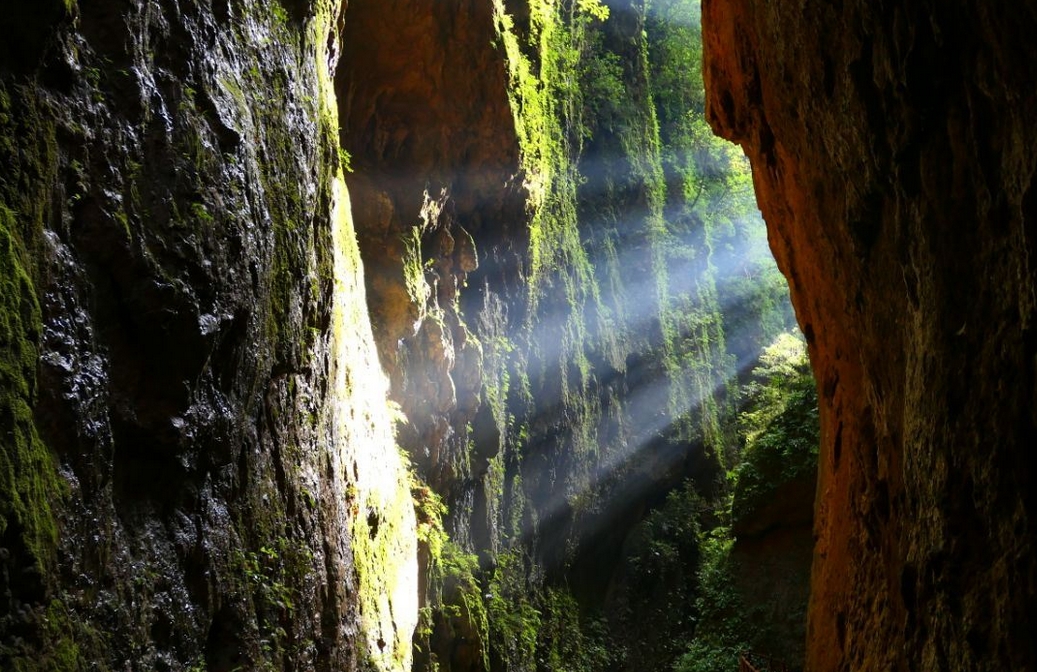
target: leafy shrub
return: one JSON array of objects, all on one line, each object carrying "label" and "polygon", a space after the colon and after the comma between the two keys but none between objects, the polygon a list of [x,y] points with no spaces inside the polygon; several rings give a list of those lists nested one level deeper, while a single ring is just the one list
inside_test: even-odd
[{"label": "leafy shrub", "polygon": [[695,603],[698,616],[698,626],[686,652],[677,660],[673,667],[674,672],[729,672],[737,663],[739,652],[746,649],[745,635],[746,627],[742,614],[744,610],[730,570],[730,552],[733,541],[727,527],[718,527],[703,538],[701,543],[702,561],[699,573],[699,592]]},{"label": "leafy shrub", "polygon": [[538,655],[538,668],[555,672],[603,672],[614,669],[613,664],[618,660],[617,651],[610,641],[606,622],[602,619],[581,619],[579,604],[567,589],[546,589],[543,598],[542,623],[540,631],[541,650]]},{"label": "leafy shrub", "polygon": [[538,633],[541,627],[541,612],[535,608],[532,598],[536,593],[529,585],[522,557],[519,550],[508,550],[497,556],[497,564],[493,572],[487,597],[488,604],[491,645],[505,663],[506,669],[516,672],[531,672],[536,669],[536,657]]},{"label": "leafy shrub", "polygon": [[754,380],[747,388],[750,409],[741,414],[740,425],[746,441],[741,461],[734,471],[732,514],[736,520],[742,519],[754,511],[779,486],[816,470],[819,441],[818,403],[815,384],[809,366],[805,345],[801,336],[786,332],[764,351],[753,374]]}]

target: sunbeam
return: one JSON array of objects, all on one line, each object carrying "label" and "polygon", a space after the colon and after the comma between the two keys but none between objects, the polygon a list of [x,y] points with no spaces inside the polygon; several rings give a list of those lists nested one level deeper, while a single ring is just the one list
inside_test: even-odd
[{"label": "sunbeam", "polygon": [[[704,119],[697,3],[692,0],[658,0],[636,7],[626,2],[533,0],[525,13],[510,14],[511,2],[494,2],[501,51],[505,56],[515,140],[514,167],[495,161],[406,161],[408,154],[434,140],[413,138],[413,132],[440,134],[428,109],[408,109],[405,118],[428,121],[430,127],[389,139],[352,181],[379,205],[359,228],[377,233],[364,252],[378,275],[368,282],[375,306],[384,305],[393,347],[384,355],[393,370],[393,394],[410,420],[398,435],[422,478],[447,500],[444,528],[463,553],[475,553],[487,575],[483,594],[492,633],[494,618],[534,629],[520,585],[539,591],[545,574],[562,585],[602,535],[613,539],[614,554],[637,525],[688,479],[696,480],[695,491],[719,509],[741,449],[739,414],[761,350],[793,323],[786,286],[768,251],[764,222],[756,208],[748,162],[738,149],[714,139]],[[512,632],[500,652],[508,669],[534,669],[534,653]],[[392,278],[394,257],[385,247],[403,252],[403,278]],[[603,592],[615,577],[581,578]],[[619,556],[605,562],[613,574],[623,565]],[[484,154],[455,135],[465,152]],[[404,294],[415,308],[398,307]],[[352,128],[378,122],[359,118]]]}]

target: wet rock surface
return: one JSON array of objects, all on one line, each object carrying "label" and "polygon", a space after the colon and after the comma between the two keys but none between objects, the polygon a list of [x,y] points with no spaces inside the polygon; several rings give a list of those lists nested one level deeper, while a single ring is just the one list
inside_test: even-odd
[{"label": "wet rock surface", "polygon": [[1034,78],[1037,68],[1029,42],[1037,20],[1037,7],[1028,1],[1009,8],[976,2],[890,4],[857,2],[783,4],[749,0],[709,0],[703,7],[709,113],[715,130],[744,146],[753,163],[755,184],[775,254],[790,283],[799,321],[807,337],[821,397],[822,443],[807,659],[810,670],[1033,669],[1037,661],[1030,630],[1037,617],[1032,441],[1037,425],[1034,235]]},{"label": "wet rock surface", "polygon": [[[39,360],[16,379],[4,364],[2,430],[29,437],[3,449],[20,481],[4,491],[0,512],[0,669],[270,669],[349,670],[372,665],[362,638],[364,615],[351,539],[358,514],[344,494],[361,477],[351,456],[360,443],[395,455],[388,420],[358,415],[357,428],[344,432],[330,405],[333,337],[372,341],[366,322],[349,322],[341,335],[331,333],[333,298],[365,305],[357,286],[333,294],[334,178],[341,157],[320,82],[336,64],[340,10],[334,3],[220,2],[208,3],[144,2],[49,3],[43,14],[19,5],[3,18],[0,57],[0,198],[6,266],[19,270],[39,306],[26,302],[19,328]],[[381,375],[374,360],[350,362],[351,375]],[[12,41],[22,15],[32,15],[31,28]],[[32,493],[35,519],[22,512],[23,493]]]}]

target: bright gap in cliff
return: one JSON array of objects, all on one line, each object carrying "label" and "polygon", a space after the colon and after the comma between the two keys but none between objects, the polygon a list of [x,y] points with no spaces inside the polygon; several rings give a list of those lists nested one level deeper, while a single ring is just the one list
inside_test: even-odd
[{"label": "bright gap in cliff", "polygon": [[[420,646],[429,653],[459,614],[487,615],[488,631],[466,641],[489,642],[470,656],[497,655],[507,669],[533,669],[552,643],[537,633],[552,610],[544,586],[578,596],[581,613],[603,606],[633,570],[658,561],[630,559],[631,547],[673,495],[695,490],[694,525],[681,522],[657,526],[682,533],[658,548],[694,546],[703,539],[688,526],[705,528],[728,515],[735,465],[747,438],[741,415],[754,400],[750,389],[763,349],[794,324],[786,287],[769,253],[747,163],[738,150],[714,138],[704,118],[698,3],[694,0],[653,0],[649,3],[610,0],[606,19],[595,1],[494,2],[499,40],[483,33],[470,45],[452,13],[412,16],[403,4],[356,0],[346,16],[398,26],[390,46],[372,44],[366,30],[354,27],[346,43],[359,45],[352,71],[340,79],[347,139],[357,172],[350,177],[380,354],[392,377],[393,394],[409,420],[397,436],[419,475],[445,502],[452,586],[465,586],[461,604],[445,605]],[[666,640],[641,631],[668,659],[630,641],[629,669],[669,669],[690,637],[688,609],[697,596],[674,591],[674,624],[655,624]],[[506,96],[493,97],[505,84],[494,78],[495,59],[505,59]],[[558,668],[623,669],[564,660]],[[435,40],[443,35],[457,43],[449,50]],[[696,570],[683,568],[690,592]]]}]

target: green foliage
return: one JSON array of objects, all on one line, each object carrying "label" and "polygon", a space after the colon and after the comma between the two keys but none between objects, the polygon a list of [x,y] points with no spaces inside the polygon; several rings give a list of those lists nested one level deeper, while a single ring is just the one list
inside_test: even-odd
[{"label": "green foliage", "polygon": [[443,553],[444,545],[450,541],[443,527],[443,518],[447,512],[447,508],[438,494],[425,484],[412,472],[411,477],[411,495],[414,502],[418,541],[427,547],[430,560],[428,570],[432,576],[438,571],[437,567],[441,560]]},{"label": "green foliage", "polygon": [[418,225],[411,228],[410,235],[403,239],[404,248],[403,267],[405,286],[412,305],[417,312],[417,322],[423,321],[428,314],[428,302],[432,295],[432,289],[425,278],[425,265],[423,260],[421,244],[421,229]]},{"label": "green foliage", "polygon": [[260,658],[256,663],[258,670],[275,669],[272,662],[283,656],[293,657],[305,644],[305,640],[297,640],[288,629],[298,597],[298,588],[311,571],[312,554],[304,543],[293,541],[281,536],[253,551],[237,550],[232,557],[231,570],[234,575],[241,578],[243,590],[250,596],[258,626],[258,639]]},{"label": "green foliage", "polygon": [[701,529],[711,524],[712,504],[700,496],[692,482],[670,492],[663,505],[650,512],[632,531],[625,544],[627,597],[619,611],[616,635],[628,649],[627,662],[637,661],[649,669],[665,668],[681,653],[694,632],[695,622],[693,607],[698,590],[698,574],[701,556]]},{"label": "green foliage", "polygon": [[607,624],[602,618],[581,619],[578,602],[566,588],[548,588],[544,593],[539,636],[540,648],[538,655],[538,668],[556,672],[603,672],[614,669],[614,664],[620,660],[609,636]]},{"label": "green foliage", "polygon": [[[412,474],[412,494],[415,504],[418,538],[427,552],[426,581],[427,589],[426,606],[422,607],[414,639],[416,651],[422,652],[430,650],[430,641],[438,624],[453,633],[464,632],[474,636],[477,641],[468,643],[478,646],[485,671],[489,669],[488,647],[489,625],[479,580],[479,566],[477,556],[467,553],[452,541],[444,530],[442,521],[448,510],[438,495]],[[438,664],[434,659],[430,661],[430,669],[438,669]]]},{"label": "green foliage", "polygon": [[520,550],[509,550],[501,553],[496,559],[497,563],[490,578],[488,590],[488,605],[491,645],[500,659],[504,661],[507,670],[517,672],[533,672],[536,668],[538,633],[541,627],[541,612],[535,607],[534,598],[536,592],[528,582]]},{"label": "green foliage", "polygon": [[[739,430],[745,441],[740,463],[731,472],[733,483],[731,499],[732,519],[738,521],[753,512],[782,484],[810,474],[815,470],[818,447],[817,397],[804,342],[798,334],[787,332],[781,334],[763,353],[747,388],[747,405],[739,420]],[[734,581],[736,571],[730,556],[734,541],[726,525],[718,525],[701,539],[702,561],[698,576],[698,596],[695,603],[698,614],[698,624],[686,651],[673,666],[674,672],[719,672],[732,669],[739,653],[770,634],[755,620],[750,624],[749,610]],[[794,610],[798,605],[788,604],[783,609]]]},{"label": "green foliage", "polygon": [[751,404],[748,410],[742,414],[741,420],[747,446],[752,446],[767,429],[771,422],[788,408],[790,402],[795,396],[813,391],[814,387],[805,341],[798,332],[786,332],[779,335],[762,353],[752,373],[753,380],[746,386],[746,394]]},{"label": "green foliage", "polygon": [[609,16],[609,8],[598,0],[576,0],[576,4],[579,12],[583,13],[600,21],[605,21]]},{"label": "green foliage", "polygon": [[277,0],[275,0],[269,4],[271,13],[276,24],[283,25],[287,23],[289,19],[287,11],[281,3]]},{"label": "green foliage", "polygon": [[262,546],[256,552],[239,552],[237,557],[240,573],[253,588],[258,601],[257,606],[263,611],[277,613],[291,613],[294,609],[294,599],[295,588],[292,584],[307,573],[312,555],[304,545],[291,542],[286,537],[280,537],[271,544]]},{"label": "green foliage", "polygon": [[666,577],[679,574],[689,570],[694,571],[698,561],[698,538],[700,534],[700,519],[709,506],[696,491],[694,483],[686,482],[682,488],[675,489],[669,493],[663,506],[650,512],[631,534],[630,543],[630,563],[634,572],[644,580],[666,583]]},{"label": "green foliage", "polygon": [[585,132],[589,138],[595,133],[615,133],[621,129],[620,125],[631,103],[627,91],[622,63],[618,55],[600,46],[600,36],[596,35],[592,45],[582,62],[583,102],[587,115],[588,124]]},{"label": "green foliage", "polygon": [[[786,285],[768,251],[764,226],[756,209],[749,163],[737,147],[714,136],[705,120],[699,5],[698,0],[654,0],[648,4],[645,27],[647,76],[654,115],[645,123],[653,131],[626,150],[635,173],[646,185],[649,205],[660,225],[648,227],[653,245],[653,272],[657,279],[662,337],[661,359],[670,382],[669,412],[678,420],[679,437],[688,442],[703,442],[721,466],[730,466],[737,458],[735,408],[738,398],[736,363],[749,359],[776,334],[793,323]],[[636,155],[634,151],[657,157],[649,161]]]},{"label": "green foliage", "polygon": [[448,618],[461,619],[464,623],[464,630],[475,634],[481,655],[484,669],[490,670],[488,643],[491,630],[489,613],[483,601],[483,597],[478,577],[479,570],[478,559],[475,555],[467,553],[448,540],[444,545],[440,563],[442,582],[442,601],[439,607]]},{"label": "green foliage", "polygon": [[352,158],[350,153],[340,146],[338,150],[339,167],[343,172],[352,173]]},{"label": "green foliage", "polygon": [[673,126],[689,118],[700,118],[704,116],[704,92],[701,54],[702,48],[699,0],[651,0],[647,3],[646,18],[646,31],[649,37],[651,74],[654,94],[665,143],[672,144]]},{"label": "green foliage", "polygon": [[733,472],[734,490],[732,513],[737,520],[752,512],[780,485],[816,471],[819,442],[818,400],[804,341],[800,335],[787,332],[782,334],[762,354],[759,365],[753,371],[754,380],[748,387],[749,407],[740,417],[741,430],[746,440],[741,462]]},{"label": "green foliage", "polygon": [[698,639],[697,637],[675,663],[673,667],[674,672],[730,672],[735,669],[739,659],[739,655],[745,648],[739,643],[732,645],[718,643],[706,638]]},{"label": "green foliage", "polygon": [[[504,450],[517,450],[551,437],[560,458],[578,467],[559,475],[558,490],[574,497],[590,487],[589,467],[601,449],[599,431],[602,410],[599,397],[593,393],[595,365],[602,351],[616,352],[610,310],[603,304],[591,252],[584,244],[579,219],[578,188],[583,180],[578,165],[586,132],[580,71],[593,28],[608,15],[599,2],[564,2],[560,0],[536,0],[530,3],[529,32],[520,35],[501,1],[495,3],[498,30],[509,68],[509,95],[517,129],[530,218],[528,264],[524,279],[527,290],[522,322],[508,330],[514,349],[500,347],[489,334],[480,334],[492,367],[501,372],[487,391],[498,427],[502,430]],[[522,517],[531,513],[522,491],[522,474],[509,474],[495,479],[504,502],[494,512],[508,531],[519,532]],[[526,417],[537,417],[534,398],[559,398],[558,416],[567,418],[563,428],[556,423],[528,422]],[[506,646],[512,659],[525,659],[530,650],[516,634]],[[517,464],[521,457],[502,457],[500,467]],[[503,353],[510,362],[506,371],[496,365]],[[613,354],[614,366],[621,366],[622,354]],[[508,413],[497,412],[502,401],[508,408]]]},{"label": "green foliage", "polygon": [[[516,540],[542,513],[525,493],[549,489],[566,500],[572,528],[610,492],[590,475],[617,450],[660,437],[676,444],[705,445],[722,469],[735,462],[739,451],[735,363],[789,324],[791,312],[781,300],[785,285],[768,255],[761,221],[754,206],[750,168],[738,149],[713,137],[705,121],[697,0],[652,0],[641,38],[619,40],[615,27],[598,23],[609,18],[584,1],[531,0],[528,25],[520,32],[500,1],[495,3],[498,32],[507,57],[510,90],[531,221],[523,326],[517,333],[501,325],[508,320],[487,287],[486,322],[478,328],[489,382],[484,391],[502,435],[501,454],[491,460],[487,481],[489,517]],[[729,500],[707,503],[690,487],[676,492],[638,528],[628,549],[630,569],[643,590],[635,613],[653,615],[646,622],[662,624],[643,639],[656,648],[658,667],[668,667],[696,628],[687,605],[695,601],[699,584],[723,593],[724,547],[716,540],[713,565],[701,566],[703,540],[725,515]],[[488,580],[489,633],[494,660],[508,670],[597,669],[620,659],[594,656],[594,629],[602,624],[577,613],[564,587],[545,587],[535,560],[516,548],[500,552]],[[625,374],[632,356],[657,368],[644,374],[665,387],[666,405],[652,421],[651,436],[638,436],[639,419],[630,417],[624,392],[601,389],[603,372]],[[549,475],[528,468],[525,447],[551,444]],[[551,412],[565,421],[551,422],[537,414],[533,398],[558,400]],[[730,643],[706,629],[694,645],[719,651]],[[735,318],[724,314],[730,291],[742,310]],[[642,658],[632,650],[626,664]]]},{"label": "green foliage", "polygon": [[673,667],[674,672],[728,672],[737,665],[738,654],[746,648],[747,625],[742,617],[743,609],[741,598],[734,584],[730,567],[730,552],[733,542],[728,529],[719,526],[701,540],[702,560],[698,578],[699,584],[698,595],[695,601],[698,623],[694,637],[687,650],[676,662]]}]

